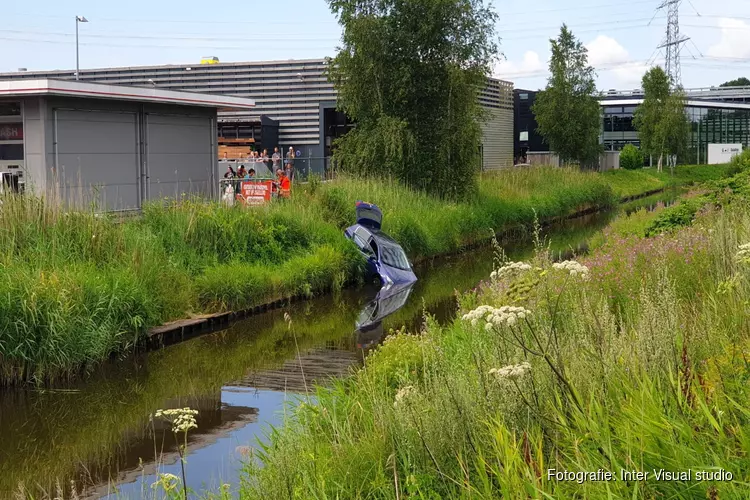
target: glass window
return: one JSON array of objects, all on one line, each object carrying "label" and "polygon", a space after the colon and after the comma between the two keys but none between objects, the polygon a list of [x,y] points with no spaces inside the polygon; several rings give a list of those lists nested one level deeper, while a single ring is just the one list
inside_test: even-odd
[{"label": "glass window", "polygon": [[621,113],[623,112],[623,108],[621,107],[605,107],[604,112],[605,113],[611,114],[612,113]]},{"label": "glass window", "polygon": [[403,250],[398,247],[385,244],[381,244],[380,250],[382,262],[387,265],[402,270],[409,270],[410,266],[407,258]]},{"label": "glass window", "polygon": [[519,95],[519,99],[522,100],[528,100],[528,93],[520,93]]},{"label": "glass window", "polygon": [[0,144],[0,160],[13,161],[23,161],[23,144]]},{"label": "glass window", "polygon": [[21,112],[20,102],[0,102],[0,116],[20,116]]}]

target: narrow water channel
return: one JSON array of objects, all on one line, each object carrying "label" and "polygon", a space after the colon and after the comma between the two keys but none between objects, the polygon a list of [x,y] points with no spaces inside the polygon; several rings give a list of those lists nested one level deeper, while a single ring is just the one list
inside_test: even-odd
[{"label": "narrow water channel", "polygon": [[[455,313],[455,293],[472,289],[492,271],[492,248],[482,248],[421,265],[416,271],[419,279],[402,307],[364,332],[355,332],[355,324],[373,310],[370,303],[378,291],[373,288],[347,290],[335,296],[323,297],[252,317],[226,330],[106,365],[83,382],[62,388],[41,390],[21,389],[0,393],[0,498],[13,498],[21,485],[36,498],[62,491],[67,499],[74,488],[80,498],[148,498],[157,471],[180,475],[179,455],[171,434],[164,425],[150,423],[149,416],[158,409],[188,406],[198,410],[198,429],[190,432],[186,470],[189,487],[198,492],[219,487],[224,482],[238,485],[238,474],[248,449],[265,436],[270,426],[282,423],[284,409],[314,383],[345,375],[361,364],[367,350],[376,345],[391,328],[418,327],[425,309],[442,321],[449,321]],[[544,230],[554,250],[563,253],[583,252],[590,237],[607,225],[617,213],[607,212],[566,221]],[[668,192],[622,206],[620,212],[672,202],[678,195]],[[510,257],[519,261],[534,252],[530,242],[506,242],[503,246]],[[291,328],[284,319],[285,312],[292,316]]]}]

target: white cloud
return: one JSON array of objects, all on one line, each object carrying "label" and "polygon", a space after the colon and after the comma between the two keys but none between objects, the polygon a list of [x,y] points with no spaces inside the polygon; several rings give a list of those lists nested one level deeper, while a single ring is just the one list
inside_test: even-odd
[{"label": "white cloud", "polygon": [[632,88],[638,87],[643,75],[650,67],[640,61],[633,61],[627,50],[615,39],[604,35],[600,35],[584,46],[588,49],[589,63],[599,72],[599,87]]},{"label": "white cloud", "polygon": [[604,64],[621,63],[629,61],[629,56],[628,51],[613,38],[604,35],[600,35],[584,46],[588,49],[588,56],[589,64],[595,67]]},{"label": "white cloud", "polygon": [[523,76],[537,76],[544,73],[546,69],[546,64],[542,62],[538,53],[534,51],[526,51],[521,62],[515,62],[508,60],[501,61],[495,66],[494,73],[496,77],[505,79]]},{"label": "white cloud", "polygon": [[721,33],[719,42],[709,47],[707,54],[712,57],[729,58],[746,58],[750,57],[750,44],[747,42],[750,37],[750,24],[742,20],[730,18],[720,18],[718,23]]}]

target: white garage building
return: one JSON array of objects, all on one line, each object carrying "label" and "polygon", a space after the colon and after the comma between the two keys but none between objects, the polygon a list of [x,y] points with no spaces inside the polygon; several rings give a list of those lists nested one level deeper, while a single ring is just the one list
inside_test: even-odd
[{"label": "white garage building", "polygon": [[209,197],[218,195],[217,136],[217,111],[248,111],[256,105],[252,99],[139,87],[130,87],[47,79],[0,81],[0,172],[3,190],[23,190],[57,196],[69,203],[88,203],[95,201],[101,209],[113,210],[138,208],[145,201],[190,194]]}]

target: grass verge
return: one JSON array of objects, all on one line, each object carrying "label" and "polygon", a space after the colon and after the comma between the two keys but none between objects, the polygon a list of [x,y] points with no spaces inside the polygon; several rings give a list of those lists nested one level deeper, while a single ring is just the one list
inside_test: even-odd
[{"label": "grass verge", "polygon": [[417,260],[451,252],[487,236],[494,230],[570,214],[584,209],[612,207],[622,195],[626,181],[635,183],[628,193],[654,186],[650,173],[628,172],[628,178],[562,169],[534,168],[482,175],[475,196],[467,203],[449,203],[408,189],[396,183],[342,179],[330,184],[310,183],[287,202],[248,210],[192,200],[184,200],[148,205],[140,218],[123,222],[85,210],[64,212],[40,198],[4,197],[0,217],[0,292],[0,384],[67,378],[135,345],[149,327],[193,314],[248,307],[292,295],[321,293],[358,279],[362,264],[358,251],[343,237],[341,230],[353,222],[353,202],[361,198],[379,204],[385,212],[384,229],[402,244],[412,259]]}]

